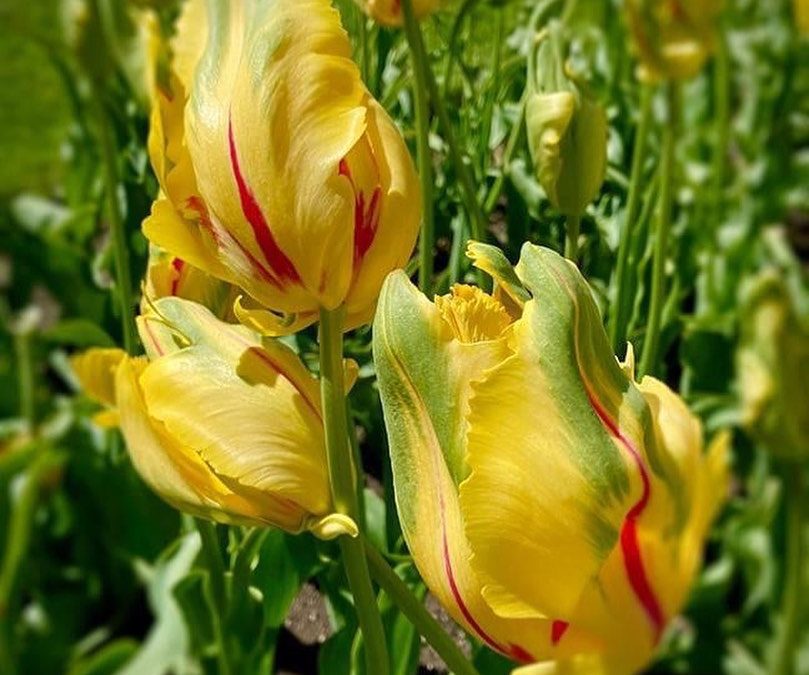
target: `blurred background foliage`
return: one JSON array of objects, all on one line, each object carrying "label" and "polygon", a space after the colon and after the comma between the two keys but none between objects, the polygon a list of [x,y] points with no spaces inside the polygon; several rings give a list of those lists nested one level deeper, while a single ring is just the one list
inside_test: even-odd
[{"label": "blurred background foliage", "polygon": [[[127,3],[110,0],[0,0],[0,542],[0,673],[138,674],[223,672],[209,648],[213,631],[224,630],[233,672],[349,673],[358,669],[356,629],[333,545],[271,532],[217,528],[230,603],[225,614],[210,613],[206,599],[221,591],[200,560],[200,539],[188,522],[149,493],[132,471],[119,436],[91,425],[93,405],[79,395],[66,357],[76,349],[121,343],[109,238],[109,204],[114,202],[127,228],[134,292],[138,292],[147,247],[139,228],[157,188],[146,157],[147,112],[142,87],[142,51],[132,8],[150,4],[168,25],[177,8],[173,2]],[[809,44],[796,29],[793,4],[784,0],[727,0],[716,55],[700,75],[685,85],[682,131],[677,141],[678,171],[663,338],[666,378],[704,419],[708,430],[735,427],[733,498],[716,528],[689,609],[670,632],[653,673],[767,673],[782,598],[784,533],[780,477],[771,457],[739,428],[741,416],[734,355],[739,336],[739,296],[743,283],[763,268],[789,269],[805,289],[809,239]],[[531,0],[457,0],[423,24],[432,64],[488,219],[488,235],[513,260],[526,239],[562,249],[564,228],[534,177],[520,121]],[[592,94],[606,106],[610,125],[607,181],[583,220],[581,264],[604,310],[608,309],[640,95],[618,0],[580,1],[569,18],[577,36],[571,65]],[[366,512],[371,536],[422,596],[426,593],[404,551],[392,503],[385,440],[366,328],[351,336],[347,351],[361,364],[361,378],[351,397],[368,477]],[[351,1],[337,0],[368,85],[413,143],[412,76],[402,32],[367,24]],[[441,127],[434,123],[430,141],[434,153],[437,292],[471,274],[461,248],[471,230]],[[651,249],[648,227],[656,199],[663,103],[660,91],[652,101],[655,120],[644,167],[645,194],[629,261],[635,298],[627,333],[637,350],[642,343],[649,298]],[[380,599],[400,675],[441,666],[385,597]],[[508,672],[507,663],[475,645],[467,644],[483,673]],[[294,346],[315,369],[315,334],[309,331],[294,338]],[[809,674],[809,631],[803,631],[797,671]],[[805,602],[803,627],[809,625],[809,602]],[[104,185],[117,185],[111,202]]]}]

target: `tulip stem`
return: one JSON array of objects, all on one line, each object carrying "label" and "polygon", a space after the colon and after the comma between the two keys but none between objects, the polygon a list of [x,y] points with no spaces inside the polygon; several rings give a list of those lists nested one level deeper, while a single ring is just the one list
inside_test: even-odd
[{"label": "tulip stem", "polygon": [[575,215],[568,215],[566,219],[565,255],[566,259],[567,258],[575,264],[578,257],[578,242],[580,231],[581,216],[577,214]]},{"label": "tulip stem", "polygon": [[32,332],[27,330],[21,330],[14,333],[14,350],[17,363],[19,402],[20,416],[28,433],[33,432],[36,422],[35,377],[34,363],[31,350]]},{"label": "tulip stem", "polygon": [[479,204],[473,175],[469,164],[465,162],[442,96],[429,63],[420,26],[415,19],[412,0],[401,0],[405,20],[406,34],[415,65],[422,69],[422,75],[432,104],[443,132],[461,189],[461,196],[470,220],[473,239],[485,242],[487,219]]},{"label": "tulip stem", "polygon": [[656,368],[659,355],[660,333],[663,308],[666,299],[665,286],[665,270],[671,217],[674,174],[676,136],[678,132],[679,104],[679,89],[676,82],[670,81],[667,86],[668,117],[664,129],[661,162],[660,189],[660,199],[654,248],[651,295],[649,315],[639,368],[639,377],[653,373]]},{"label": "tulip stem", "polygon": [[435,650],[453,675],[478,675],[477,671],[465,656],[458,646],[391,567],[380,553],[366,541],[365,549],[371,572],[374,578],[418,631]]},{"label": "tulip stem", "polygon": [[[335,510],[360,524],[356,479],[361,467],[354,467],[348,433],[343,367],[342,339],[344,316],[344,307],[333,310],[320,309],[320,371],[321,397],[330,483]],[[380,675],[388,675],[389,665],[384,632],[361,538],[343,535],[338,538],[343,563],[354,600],[354,604],[364,641],[367,672]]]},{"label": "tulip stem", "polygon": [[217,653],[220,675],[228,675],[232,672],[223,625],[223,621],[227,613],[228,602],[225,581],[225,566],[219,542],[215,524],[202,518],[194,520],[201,539],[203,555],[208,569],[208,580],[210,592],[209,606],[214,637],[217,643]]},{"label": "tulip stem", "polygon": [[609,334],[613,350],[617,352],[626,340],[627,326],[629,321],[628,312],[629,299],[626,297],[629,271],[628,264],[632,241],[641,204],[643,166],[646,155],[646,146],[651,118],[653,88],[643,83],[641,90],[639,118],[635,137],[626,209],[619,243],[616,272],[614,301],[609,321]]},{"label": "tulip stem", "polygon": [[126,239],[125,226],[121,213],[118,195],[119,181],[115,141],[108,116],[100,97],[100,93],[96,91],[97,127],[101,157],[108,217],[112,241],[115,272],[116,289],[121,317],[124,347],[128,354],[134,354],[138,340],[134,320],[134,308],[129,253]]},{"label": "tulip stem", "polygon": [[803,556],[802,505],[803,496],[802,466],[786,466],[784,473],[784,500],[786,515],[785,546],[786,546],[785,579],[782,592],[782,605],[781,622],[775,654],[773,675],[793,675],[801,613],[800,601],[802,593]]},{"label": "tulip stem", "polygon": [[428,67],[418,24],[413,11],[412,0],[403,0],[402,5],[405,31],[410,50],[415,81],[413,87],[418,167],[422,200],[422,215],[419,248],[419,288],[426,296],[431,297],[434,266],[433,253],[434,244],[433,179],[432,155],[429,144],[430,122],[427,78],[426,74]]}]

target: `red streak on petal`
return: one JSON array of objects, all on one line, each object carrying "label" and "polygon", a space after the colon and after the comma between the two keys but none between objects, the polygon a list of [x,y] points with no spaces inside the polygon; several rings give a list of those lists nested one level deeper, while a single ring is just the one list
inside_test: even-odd
[{"label": "red streak on petal", "polygon": [[613,436],[619,440],[637,464],[642,483],[642,494],[640,499],[628,512],[620,533],[620,542],[628,578],[633,590],[654,628],[655,642],[659,640],[665,624],[664,614],[649,581],[646,569],[643,563],[637,529],[637,521],[647,505],[650,497],[650,481],[647,469],[639,452],[588,390],[588,397],[593,408],[601,421]]},{"label": "red streak on petal", "polygon": [[377,185],[374,190],[366,206],[366,194],[357,188],[347,161],[344,157],[340,161],[338,171],[339,175],[345,176],[349,181],[355,196],[354,215],[354,248],[353,261],[355,270],[372,244],[379,225],[381,193],[381,187]]},{"label": "red streak on petal", "polygon": [[236,149],[232,125],[232,120],[229,120],[228,130],[229,152],[232,169],[239,193],[242,210],[253,231],[256,241],[280,286],[287,282],[300,283],[300,277],[293,263],[280,248],[274,238],[262,211],[252,192],[246,182],[241,170]]},{"label": "red streak on petal", "polygon": [[551,641],[553,645],[557,645],[569,628],[569,622],[561,620],[553,620],[551,627]]},{"label": "red streak on petal", "polygon": [[185,263],[182,259],[176,257],[171,260],[171,265],[175,272],[175,276],[172,280],[170,291],[170,295],[176,296],[178,292],[182,274]]}]

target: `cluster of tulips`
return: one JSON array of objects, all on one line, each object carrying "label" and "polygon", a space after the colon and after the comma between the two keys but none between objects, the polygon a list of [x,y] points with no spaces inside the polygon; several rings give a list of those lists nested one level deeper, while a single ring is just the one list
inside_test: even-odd
[{"label": "cluster of tulips", "polygon": [[[669,386],[647,374],[637,379],[631,347],[623,363],[617,359],[588,285],[575,264],[578,218],[600,189],[606,165],[607,116],[559,62],[559,27],[545,26],[530,64],[525,123],[537,176],[551,202],[570,221],[567,256],[527,243],[515,267],[493,245],[471,241],[466,252],[494,290],[456,284],[447,295],[428,298],[402,272],[416,245],[423,206],[418,176],[400,131],[362,82],[338,13],[328,0],[187,1],[170,37],[151,21],[149,78],[152,108],[148,149],[161,189],[142,228],[152,247],[137,324],[145,355],[94,349],[72,360],[87,393],[104,405],[97,423],[120,426],[133,464],[145,482],[172,506],[204,519],[339,539],[369,658],[369,675],[384,673],[384,646],[376,644],[378,633],[356,496],[362,472],[351,454],[345,404],[357,367],[342,355],[342,333],[373,321],[373,354],[387,429],[399,518],[410,554],[430,592],[470,635],[520,665],[520,673],[635,673],[649,663],[668,623],[682,609],[701,560],[704,540],[728,490],[728,433],[718,433],[706,444],[701,424]],[[642,79],[688,78],[709,55],[717,3],[628,1],[627,10]],[[390,26],[427,15],[438,2],[366,0],[368,15]],[[282,338],[318,322],[321,368],[316,377]]]}]

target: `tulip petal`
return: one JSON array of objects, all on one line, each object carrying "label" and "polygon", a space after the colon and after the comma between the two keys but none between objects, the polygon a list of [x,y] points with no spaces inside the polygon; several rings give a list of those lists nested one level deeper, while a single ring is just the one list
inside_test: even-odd
[{"label": "tulip petal", "polygon": [[480,582],[468,562],[471,554],[464,532],[456,485],[465,477],[467,470],[464,455],[465,418],[471,383],[508,353],[504,339],[470,343],[458,342],[436,306],[419,293],[402,271],[390,274],[382,290],[374,327],[374,354],[390,446],[396,501],[405,538],[426,584],[458,622],[486,644],[518,660],[527,660],[549,649],[549,623],[543,619],[514,622],[497,617],[482,598]]},{"label": "tulip petal", "polygon": [[116,403],[115,386],[115,372],[118,366],[127,355],[123,350],[115,348],[94,348],[73,356],[70,360],[71,366],[79,382],[84,393],[93,400],[105,406],[114,407]]}]

